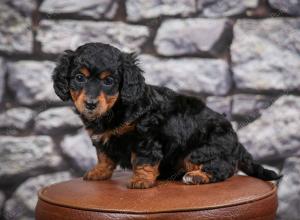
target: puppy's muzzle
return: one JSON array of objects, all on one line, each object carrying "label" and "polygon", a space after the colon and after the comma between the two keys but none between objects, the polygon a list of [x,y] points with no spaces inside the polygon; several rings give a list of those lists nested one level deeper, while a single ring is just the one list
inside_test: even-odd
[{"label": "puppy's muzzle", "polygon": [[98,100],[96,99],[88,99],[85,101],[85,105],[86,109],[90,110],[94,110],[97,106],[98,104]]}]

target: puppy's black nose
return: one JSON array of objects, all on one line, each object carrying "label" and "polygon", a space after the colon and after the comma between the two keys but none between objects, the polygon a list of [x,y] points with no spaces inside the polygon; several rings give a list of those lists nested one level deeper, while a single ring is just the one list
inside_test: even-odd
[{"label": "puppy's black nose", "polygon": [[92,110],[96,108],[98,103],[98,101],[96,100],[88,100],[86,101],[85,102],[86,107],[88,110]]}]

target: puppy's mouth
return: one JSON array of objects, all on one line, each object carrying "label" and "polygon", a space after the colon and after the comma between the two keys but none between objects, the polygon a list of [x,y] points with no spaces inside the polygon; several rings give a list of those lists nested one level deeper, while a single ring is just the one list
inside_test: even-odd
[{"label": "puppy's mouth", "polygon": [[73,101],[77,111],[80,115],[89,121],[92,121],[96,119],[102,118],[108,115],[112,116],[111,115],[110,113],[112,113],[110,110],[117,100],[118,96],[118,93],[114,95],[108,96],[103,93],[102,93],[96,98],[91,98],[87,96],[86,96],[85,92],[81,92],[79,95],[76,93],[71,91]]},{"label": "puppy's mouth", "polygon": [[100,105],[98,105],[95,109],[83,108],[82,111],[79,111],[80,114],[85,118],[90,121],[93,121],[97,119],[101,119],[112,115],[109,113],[111,113],[110,109],[103,107]]},{"label": "puppy's mouth", "polygon": [[88,119],[97,119],[95,118],[102,116],[100,115],[96,112],[97,111],[86,109],[82,112],[82,116],[83,115]]},{"label": "puppy's mouth", "polygon": [[99,109],[98,108],[96,109],[90,110],[92,109],[86,109],[86,108],[81,112],[81,116],[82,114],[86,119],[90,120],[94,120],[98,118],[100,118],[104,115],[106,114]]}]

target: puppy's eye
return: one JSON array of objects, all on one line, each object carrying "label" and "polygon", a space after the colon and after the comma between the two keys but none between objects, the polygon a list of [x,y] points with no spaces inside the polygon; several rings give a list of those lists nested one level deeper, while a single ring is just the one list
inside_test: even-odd
[{"label": "puppy's eye", "polygon": [[75,76],[75,80],[78,82],[82,83],[86,81],[86,79],[84,75],[82,74],[78,74]]},{"label": "puppy's eye", "polygon": [[111,77],[105,77],[107,78],[103,79],[103,84],[109,86],[111,86],[114,82],[113,78]]}]

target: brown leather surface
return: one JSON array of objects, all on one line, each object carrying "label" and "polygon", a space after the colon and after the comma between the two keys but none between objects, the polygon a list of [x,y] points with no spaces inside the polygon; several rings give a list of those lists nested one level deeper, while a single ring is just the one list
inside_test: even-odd
[{"label": "brown leather surface", "polygon": [[36,220],[65,219],[152,219],[243,219],[275,219],[277,204],[276,188],[273,184],[250,177],[240,176],[235,176],[221,183],[208,184],[196,186],[189,185],[185,185],[180,182],[159,182],[157,187],[149,189],[127,189],[126,184],[130,177],[129,173],[117,173],[112,180],[102,181],[88,182],[78,179],[52,185],[43,189],[39,193],[39,201],[36,208]]}]

